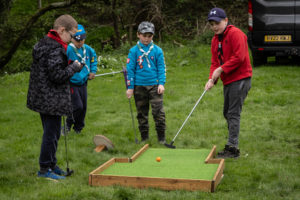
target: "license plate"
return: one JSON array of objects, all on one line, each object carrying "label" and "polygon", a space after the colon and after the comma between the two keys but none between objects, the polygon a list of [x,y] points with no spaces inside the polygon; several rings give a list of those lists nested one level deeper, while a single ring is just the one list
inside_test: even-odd
[{"label": "license plate", "polygon": [[291,35],[265,35],[264,41],[267,42],[291,42],[292,40],[292,39]]}]

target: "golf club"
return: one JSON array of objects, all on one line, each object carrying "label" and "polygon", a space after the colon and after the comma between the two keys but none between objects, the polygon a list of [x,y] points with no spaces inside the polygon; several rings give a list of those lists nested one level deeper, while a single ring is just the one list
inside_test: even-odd
[{"label": "golf club", "polygon": [[62,117],[63,123],[63,133],[65,140],[65,146],[66,158],[67,168],[66,175],[64,176],[69,176],[73,174],[74,172],[74,171],[69,169],[68,157],[67,146],[67,134],[68,134],[66,130],[65,116],[64,118],[64,116]]},{"label": "golf club", "polygon": [[124,71],[122,70],[123,71],[112,72],[100,74],[95,75],[95,77],[106,76],[107,75],[111,75],[119,73],[122,73]]},{"label": "golf club", "polygon": [[174,148],[175,150],[176,146],[173,145],[174,142],[176,138],[182,129],[189,118],[197,106],[201,100],[203,96],[204,96],[207,91],[208,90],[204,90],[204,91],[200,97],[197,101],[195,105],[188,116],[185,120],[183,124],[182,125],[173,139],[170,144],[165,143],[165,146],[169,148]]},{"label": "golf club", "polygon": [[[129,105],[131,114],[132,122],[133,129],[134,131],[135,143],[138,144],[139,142],[137,138],[136,130],[134,120],[132,108],[131,102],[131,98],[128,98]],[[128,89],[127,80],[127,72],[125,67],[123,67],[123,73],[126,87],[126,91]]]}]

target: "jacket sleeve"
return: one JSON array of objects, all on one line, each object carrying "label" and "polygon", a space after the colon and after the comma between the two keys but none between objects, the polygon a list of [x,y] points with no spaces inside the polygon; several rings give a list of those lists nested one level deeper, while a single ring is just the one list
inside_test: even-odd
[{"label": "jacket sleeve", "polygon": [[165,61],[162,49],[159,48],[158,55],[157,63],[158,75],[158,84],[160,85],[164,85],[166,81],[166,70]]},{"label": "jacket sleeve", "polygon": [[49,81],[50,80],[56,83],[63,83],[66,81],[68,81],[73,74],[81,70],[81,66],[80,65],[73,62],[66,66],[66,58],[64,58],[66,55],[64,51],[66,51],[64,49],[60,48],[61,49],[57,49],[54,51],[50,52],[47,62],[48,70]]},{"label": "jacket sleeve", "polygon": [[127,60],[127,66],[126,64],[127,74],[127,83],[128,89],[133,89],[134,87],[135,76],[136,62],[136,51],[135,53],[134,48],[133,48],[131,49],[130,49]]},{"label": "jacket sleeve", "polygon": [[210,80],[215,69],[219,67],[219,62],[217,52],[217,48],[218,42],[217,44],[217,40],[215,37],[212,39],[211,46],[211,62],[210,71],[209,78]]},{"label": "jacket sleeve", "polygon": [[94,49],[90,47],[90,60],[91,58],[90,65],[91,63],[90,68],[90,72],[95,74],[97,71],[97,66],[98,62],[97,61],[97,57],[96,53]]},{"label": "jacket sleeve", "polygon": [[245,48],[247,48],[247,46],[245,43],[245,38],[243,33],[239,30],[235,30],[231,32],[228,39],[231,43],[231,54],[229,58],[222,66],[224,73],[229,73],[239,67],[245,58],[246,54],[245,53]]}]

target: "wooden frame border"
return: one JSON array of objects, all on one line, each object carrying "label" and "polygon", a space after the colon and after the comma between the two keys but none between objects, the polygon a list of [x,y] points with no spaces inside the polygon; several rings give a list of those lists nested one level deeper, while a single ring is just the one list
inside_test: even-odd
[{"label": "wooden frame border", "polygon": [[220,182],[223,176],[223,172],[225,165],[225,159],[214,159],[216,151],[216,146],[214,146],[205,161],[206,164],[219,164],[218,168],[212,180],[188,179],[164,178],[140,177],[123,176],[105,175],[101,175],[100,172],[101,172],[117,162],[133,162],[149,148],[149,144],[146,144],[136,153],[130,158],[113,158],[106,162],[96,169],[92,171],[89,175],[89,185],[94,186],[109,186],[114,185],[129,186],[139,188],[149,188],[147,187],[155,188],[159,188],[165,190],[183,190],[181,189],[192,191],[199,190],[207,192],[214,192],[217,186]]},{"label": "wooden frame border", "polygon": [[129,161],[132,162],[133,162],[148,149],[149,145],[150,144],[147,144],[145,145],[136,153],[131,157]]}]

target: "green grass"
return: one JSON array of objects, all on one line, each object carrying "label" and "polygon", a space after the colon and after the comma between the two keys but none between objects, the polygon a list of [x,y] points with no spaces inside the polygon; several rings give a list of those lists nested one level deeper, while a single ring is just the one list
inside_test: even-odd
[{"label": "green grass", "polygon": [[[208,180],[212,180],[216,172],[219,165],[217,164],[208,164],[204,163],[204,162],[210,151],[209,149],[181,149],[153,148],[149,148],[139,157],[135,161],[131,163],[115,163],[111,166],[99,174],[108,175],[129,176],[148,177],[172,178],[181,179],[191,179]],[[161,158],[160,162],[155,161],[157,157]]]},{"label": "green grass", "polygon": [[[43,179],[37,177],[38,163],[42,134],[42,127],[38,113],[33,112],[26,108],[26,100],[29,72],[0,77],[0,200],[13,199],[71,199],[141,199],[145,200],[162,199],[254,199],[299,199],[300,191],[300,68],[293,66],[268,66],[254,68],[251,89],[243,107],[240,136],[241,157],[237,159],[228,159],[225,163],[224,178],[214,193],[179,191],[164,191],[156,189],[136,189],[117,186],[109,187],[92,187],[88,185],[88,176],[91,171],[113,157],[127,157],[133,155],[143,144],[135,144],[128,101],[126,98],[124,80],[121,73],[114,76],[99,77],[88,83],[88,109],[86,119],[86,126],[81,135],[71,132],[68,138],[68,151],[70,168],[76,172],[65,180],[57,183]],[[188,46],[181,48],[177,48],[166,45],[161,45],[165,51],[167,67],[167,80],[164,100],[167,128],[166,134],[168,143],[170,142],[202,93],[209,71],[210,51],[208,46]],[[223,99],[221,81],[217,86],[206,94],[175,141],[176,148],[189,149],[210,149],[213,145],[217,145],[218,150],[222,149],[226,141],[227,136],[226,123],[222,115]],[[97,134],[103,134],[113,142],[116,148],[112,150],[99,153],[94,152],[93,136]],[[62,136],[57,153],[58,163],[62,168],[66,169],[64,141]],[[157,142],[153,119],[150,116],[150,148],[163,148]],[[117,59],[124,56],[124,62],[119,65],[124,65],[126,61],[126,55],[114,55]],[[132,104],[135,112],[134,104],[132,99]]]}]

